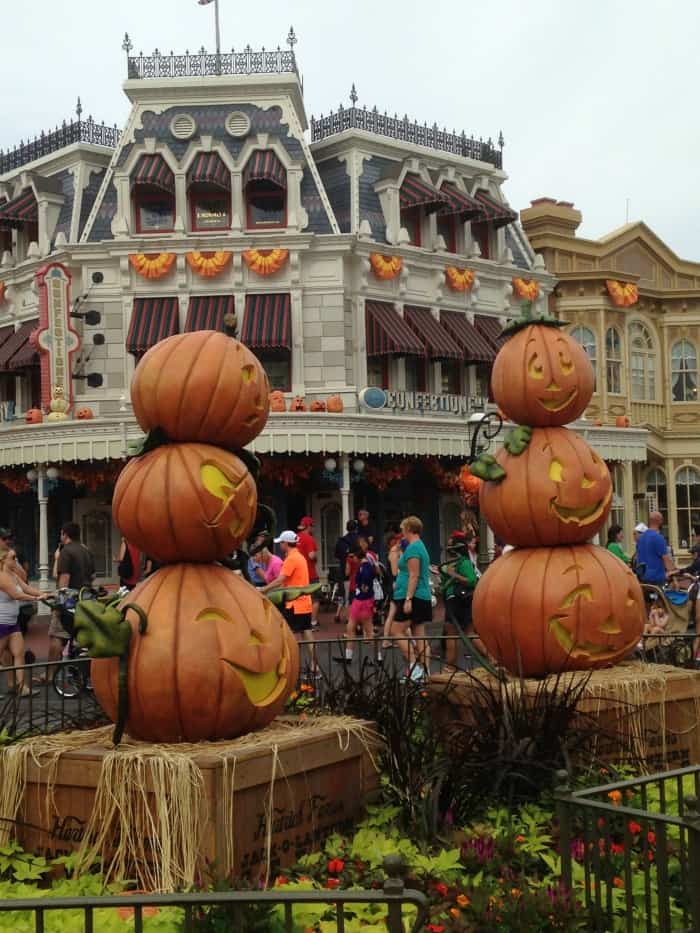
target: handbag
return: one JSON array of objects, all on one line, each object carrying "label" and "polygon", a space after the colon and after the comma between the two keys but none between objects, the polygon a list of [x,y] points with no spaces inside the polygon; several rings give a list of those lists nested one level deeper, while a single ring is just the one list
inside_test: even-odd
[{"label": "handbag", "polygon": [[375,578],[373,581],[373,594],[375,602],[383,602],[384,598],[384,593],[382,585],[379,579]]},{"label": "handbag", "polygon": [[473,589],[458,580],[453,587],[453,597],[464,602],[471,600],[473,596]]}]

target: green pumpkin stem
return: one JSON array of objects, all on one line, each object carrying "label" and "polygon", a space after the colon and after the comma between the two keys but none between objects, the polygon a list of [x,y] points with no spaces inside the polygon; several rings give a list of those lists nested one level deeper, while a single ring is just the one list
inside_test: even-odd
[{"label": "green pumpkin stem", "polygon": [[553,317],[547,313],[540,315],[535,315],[533,312],[534,304],[530,301],[524,301],[521,303],[520,316],[509,322],[501,331],[501,336],[512,336],[520,330],[533,325],[537,325],[560,328],[567,326],[565,322]]}]

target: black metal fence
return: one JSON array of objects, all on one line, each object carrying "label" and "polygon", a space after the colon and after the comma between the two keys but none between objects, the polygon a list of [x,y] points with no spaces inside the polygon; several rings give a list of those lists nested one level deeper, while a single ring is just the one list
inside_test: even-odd
[{"label": "black metal fence", "polygon": [[557,800],[563,882],[567,888],[583,892],[591,929],[598,931],[623,930],[628,932],[669,933],[674,930],[700,932],[700,812],[698,808],[700,789],[700,767],[691,767],[656,775],[615,782],[574,792],[569,788],[567,772],[561,772]]},{"label": "black metal fence", "polygon": [[338,933],[344,933],[347,920],[351,918],[353,905],[374,905],[377,909],[377,922],[389,933],[417,933],[424,928],[427,911],[427,899],[420,891],[405,888],[403,878],[405,866],[400,856],[390,856],[384,859],[384,869],[387,876],[381,889],[330,891],[276,888],[269,891],[232,891],[211,893],[148,895],[138,892],[128,897],[114,896],[67,898],[40,898],[21,900],[0,900],[0,912],[14,915],[18,928],[21,920],[26,925],[28,914],[33,917],[35,933],[43,933],[46,919],[53,914],[71,911],[74,930],[76,914],[82,916],[84,933],[92,933],[99,928],[99,918],[117,913],[124,919],[133,919],[133,929],[138,933],[144,931],[144,920],[170,908],[172,924],[166,929],[180,929],[188,933],[216,930],[277,930],[292,933],[298,929],[295,913],[314,904],[326,908],[321,917],[327,931],[329,921]]},{"label": "black metal fence", "polygon": [[91,116],[89,119],[65,122],[54,130],[47,133],[42,132],[32,140],[24,141],[17,147],[6,152],[0,149],[0,174],[14,170],[28,163],[75,143],[85,143],[114,149],[119,142],[120,132],[116,125],[108,126],[103,123],[97,123]]},{"label": "black metal fence", "polygon": [[297,73],[296,59],[292,49],[254,50],[248,45],[241,51],[217,52],[208,52],[202,47],[198,52],[179,54],[170,53],[163,54],[157,49],[150,55],[139,54],[135,56],[128,56],[128,79],[146,79],[192,77],[227,75],[239,75]]}]

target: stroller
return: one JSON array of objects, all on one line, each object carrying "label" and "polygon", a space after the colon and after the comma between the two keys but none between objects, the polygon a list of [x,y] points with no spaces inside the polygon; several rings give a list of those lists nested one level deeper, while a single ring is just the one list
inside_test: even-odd
[{"label": "stroller", "polygon": [[693,647],[695,623],[695,604],[698,588],[698,578],[688,573],[675,574],[672,581],[661,586],[645,583],[641,584],[649,616],[656,610],[662,610],[668,620],[663,634],[645,636],[640,645],[640,659],[684,667],[693,666]]}]

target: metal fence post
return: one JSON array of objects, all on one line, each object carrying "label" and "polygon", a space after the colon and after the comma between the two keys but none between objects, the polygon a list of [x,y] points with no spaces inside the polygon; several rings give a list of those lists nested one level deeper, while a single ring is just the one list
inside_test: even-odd
[{"label": "metal fence post", "polygon": [[686,892],[689,897],[691,912],[691,925],[690,930],[694,933],[700,933],[700,885],[698,881],[700,877],[700,801],[694,796],[684,796],[685,812],[683,818],[688,830],[688,870],[685,876],[687,887]]},{"label": "metal fence post", "polygon": [[406,869],[406,864],[402,856],[397,854],[384,857],[383,866],[386,876],[383,887],[384,894],[388,897],[388,910],[387,925],[388,933],[404,933],[404,929],[402,917],[402,901],[393,899],[404,894],[404,876]]},{"label": "metal fence post", "polygon": [[559,843],[562,871],[562,879],[568,893],[572,888],[572,868],[570,802],[569,797],[571,790],[569,783],[569,776],[567,770],[558,770],[555,776],[555,792],[556,810],[559,826]]}]

